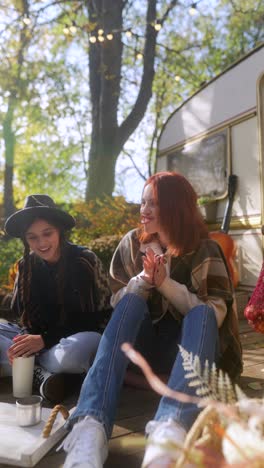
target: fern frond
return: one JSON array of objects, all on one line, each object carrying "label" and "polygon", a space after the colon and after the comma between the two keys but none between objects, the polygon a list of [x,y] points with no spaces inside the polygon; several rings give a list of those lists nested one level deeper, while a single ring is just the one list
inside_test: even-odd
[{"label": "fern frond", "polygon": [[235,393],[237,397],[237,401],[246,399],[247,398],[248,398],[241,388],[236,384],[234,386]]},{"label": "fern frond", "polygon": [[210,361],[206,360],[204,366],[203,374],[204,378],[205,381],[209,381],[210,377],[210,369],[209,362]]},{"label": "fern frond", "polygon": [[198,355],[193,356],[193,353],[190,353],[179,344],[179,348],[183,362],[183,367],[186,372],[185,378],[189,380],[188,385],[191,387],[195,387],[196,394],[203,398],[216,400],[227,404],[231,404],[245,397],[244,393],[242,391],[237,385],[233,385],[229,376],[220,369],[217,369],[215,362],[210,368],[208,360],[206,361],[203,367]]},{"label": "fern frond", "polygon": [[224,374],[225,378],[226,391],[227,399],[227,403],[231,404],[236,402],[237,400],[237,395],[236,395],[234,386],[232,383],[230,378],[227,373]]},{"label": "fern frond", "polygon": [[186,374],[185,375],[186,378],[189,379],[196,377],[197,373],[196,375],[196,372],[192,371],[193,372],[189,372]]},{"label": "fern frond", "polygon": [[221,402],[226,403],[225,392],[225,384],[223,371],[220,369],[218,373],[218,398]]},{"label": "fern frond", "polygon": [[209,392],[207,387],[201,386],[203,387],[200,387],[196,389],[196,393],[197,395],[202,397],[205,398],[209,399],[210,395],[210,392]]},{"label": "fern frond", "polygon": [[213,363],[209,373],[209,377],[208,382],[210,382],[210,386],[213,395],[216,395],[218,391],[218,374],[217,370],[216,365],[217,364]]},{"label": "fern frond", "polygon": [[187,384],[191,387],[197,387],[201,385],[201,380],[197,378],[192,380]]}]

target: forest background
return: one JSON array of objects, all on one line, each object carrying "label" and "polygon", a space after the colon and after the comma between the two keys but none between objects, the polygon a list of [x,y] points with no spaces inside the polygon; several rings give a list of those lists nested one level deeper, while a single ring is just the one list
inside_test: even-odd
[{"label": "forest background", "polygon": [[[155,171],[157,140],[164,121],[184,100],[236,60],[264,41],[264,4],[262,0],[200,0],[196,2],[185,0],[78,0],[0,0],[0,214],[2,227],[6,217],[22,206],[26,195],[32,193],[47,193],[77,218],[77,227],[73,233],[72,240],[91,247],[107,265],[114,249],[123,233],[137,225],[138,209],[143,183]],[[9,280],[10,267],[22,252],[20,243],[6,238],[2,230],[0,241],[0,287],[5,287]]]}]

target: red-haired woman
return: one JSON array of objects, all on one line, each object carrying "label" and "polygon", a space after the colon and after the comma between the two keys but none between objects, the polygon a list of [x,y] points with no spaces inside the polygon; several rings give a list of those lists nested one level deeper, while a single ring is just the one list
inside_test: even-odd
[{"label": "red-haired woman", "polygon": [[[83,466],[102,467],[107,455],[107,439],[111,435],[120,390],[124,381],[128,360],[119,347],[124,342],[131,342],[145,356],[155,371],[161,373],[169,373],[168,385],[173,389],[193,395],[195,391],[186,381],[181,355],[178,351],[178,344],[198,357],[203,365],[207,359],[211,365],[214,361],[234,379],[241,371],[241,348],[237,331],[237,319],[233,306],[233,294],[232,285],[221,249],[215,241],[209,239],[207,230],[197,205],[197,196],[189,182],[180,173],[160,172],[149,178],[144,187],[140,211],[142,228],[130,231],[121,241],[114,254],[110,270],[112,285],[112,304],[115,309],[102,337],[94,363],[83,384],[77,408],[71,417],[68,426],[73,428],[63,446],[68,455],[64,467]],[[142,467],[170,466],[174,455],[168,448],[170,440],[182,442],[200,410],[192,403],[184,404],[163,396],[153,420],[147,424],[146,433],[150,436]]]}]

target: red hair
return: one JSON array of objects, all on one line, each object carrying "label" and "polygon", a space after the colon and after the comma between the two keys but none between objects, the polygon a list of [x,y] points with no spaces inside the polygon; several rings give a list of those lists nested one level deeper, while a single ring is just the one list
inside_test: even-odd
[{"label": "red hair", "polygon": [[[197,195],[192,186],[184,176],[176,172],[169,172],[159,172],[151,176],[145,183],[144,188],[150,184],[152,185],[154,197],[159,209],[159,222],[162,230],[169,240],[169,250],[173,253],[180,255],[185,254],[194,250],[199,246],[201,239],[208,238],[208,230],[199,209],[197,205]],[[149,242],[155,238],[154,234],[150,235],[144,232],[142,227],[139,237],[140,241],[144,243]]]}]

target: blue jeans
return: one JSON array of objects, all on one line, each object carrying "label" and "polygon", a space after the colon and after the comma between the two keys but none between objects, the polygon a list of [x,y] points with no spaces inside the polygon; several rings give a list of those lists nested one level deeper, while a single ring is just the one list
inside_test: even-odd
[{"label": "blue jeans", "polygon": [[[168,314],[156,326],[152,324],[146,302],[140,297],[134,294],[126,294],[117,305],[101,339],[95,360],[83,383],[77,407],[67,422],[66,427],[70,427],[76,422],[77,418],[89,415],[100,421],[104,425],[107,437],[111,437],[120,392],[128,364],[128,359],[119,347],[124,342],[129,342],[141,351],[149,361],[154,363],[157,356],[161,356],[158,363],[158,372],[165,372],[168,367],[171,371],[168,383],[169,387],[179,391],[194,395],[195,391],[194,387],[189,387],[182,364],[182,359],[178,349],[178,344],[182,345],[187,351],[199,356],[202,365],[207,359],[211,365],[219,356],[219,341],[217,324],[214,311],[206,305],[197,306],[188,312],[180,326],[173,317]],[[169,398],[162,397],[154,420],[167,420],[171,418],[178,422],[188,431],[197,416],[200,409],[195,405],[188,403],[184,404]],[[164,365],[163,370],[161,365],[162,361]]]},{"label": "blue jeans", "polygon": [[[48,349],[43,349],[37,354],[35,362],[51,373],[73,373],[79,374],[86,373],[91,366],[95,356],[101,336],[98,332],[80,332],[60,339],[59,343]],[[7,352],[9,348],[13,343],[13,338],[20,333],[21,329],[17,324],[7,323],[0,323],[0,376],[12,376],[12,368],[8,360]]]}]

